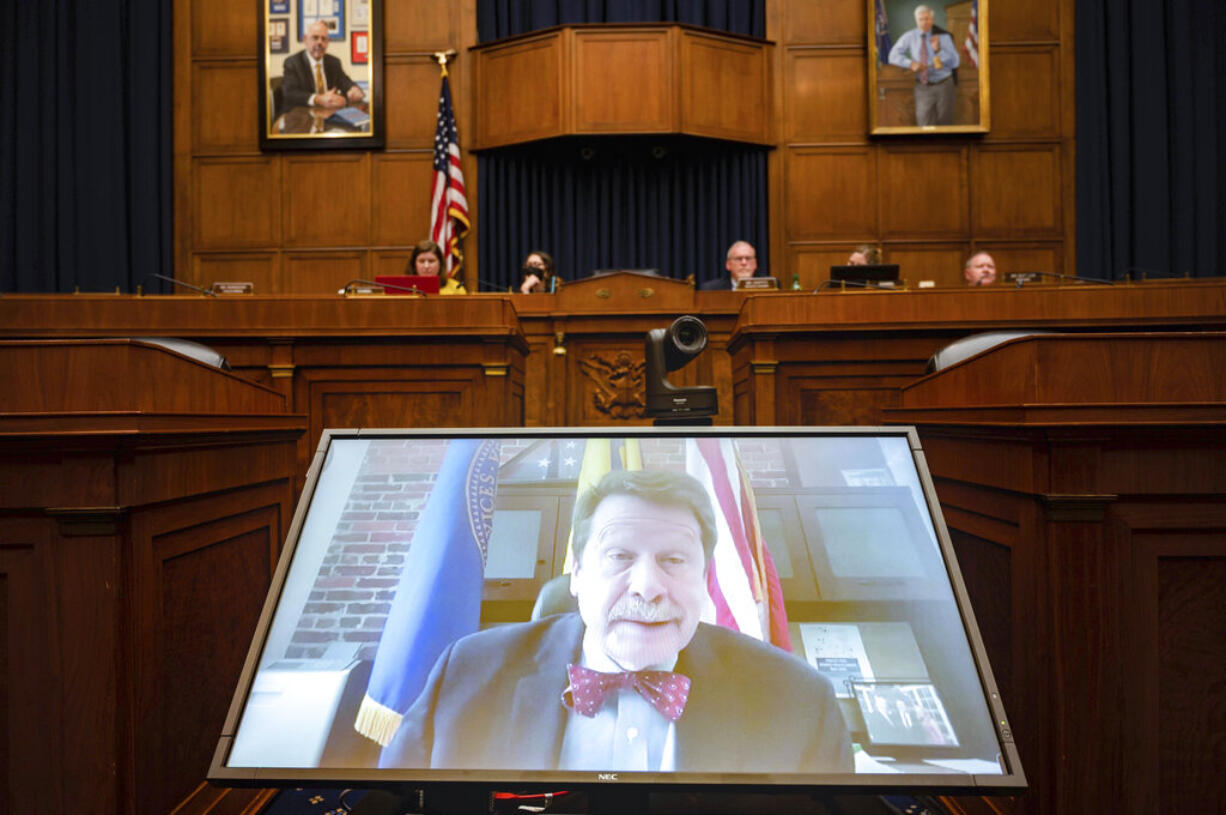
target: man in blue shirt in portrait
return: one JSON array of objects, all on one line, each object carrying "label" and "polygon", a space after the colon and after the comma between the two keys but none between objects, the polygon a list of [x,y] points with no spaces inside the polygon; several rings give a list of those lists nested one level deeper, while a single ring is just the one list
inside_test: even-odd
[{"label": "man in blue shirt in portrait", "polygon": [[960,62],[958,52],[952,37],[948,32],[934,27],[934,11],[926,5],[918,5],[914,13],[917,27],[904,33],[889,52],[889,64],[911,71],[915,77],[915,89],[916,125],[921,126],[954,125],[956,97],[954,73]]}]

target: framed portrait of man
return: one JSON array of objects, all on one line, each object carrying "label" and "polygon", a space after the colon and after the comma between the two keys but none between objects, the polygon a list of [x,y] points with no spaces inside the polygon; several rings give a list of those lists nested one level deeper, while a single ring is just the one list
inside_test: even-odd
[{"label": "framed portrait of man", "polygon": [[988,0],[866,0],[868,17],[869,115],[871,134],[985,133],[990,127],[990,105],[988,51]]},{"label": "framed portrait of man", "polygon": [[382,0],[259,0],[262,51],[259,66],[260,146],[266,150],[372,149],[384,147],[386,115],[383,105]]}]

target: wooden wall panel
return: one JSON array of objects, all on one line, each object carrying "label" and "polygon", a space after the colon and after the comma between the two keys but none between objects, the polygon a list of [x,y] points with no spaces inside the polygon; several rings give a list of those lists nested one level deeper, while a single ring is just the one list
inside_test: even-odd
[{"label": "wooden wall panel", "polygon": [[[221,279],[211,268],[235,262],[247,269],[238,279],[251,279],[262,294],[318,289],[332,275],[311,275],[311,283],[280,272],[303,271],[302,250],[318,248],[353,250],[363,272],[368,271],[367,252],[407,249],[425,233],[419,222],[428,208],[429,184],[405,178],[397,152],[421,150],[427,167],[436,120],[439,71],[431,52],[455,50],[450,69],[453,104],[457,115],[474,226],[470,233],[466,274],[477,276],[476,161],[470,154],[476,124],[470,108],[470,46],[476,42],[475,4],[406,0],[384,4],[384,114],[387,127],[386,151],[260,151],[258,144],[258,79],[260,4],[249,0],[174,0],[175,30],[174,95],[175,101],[175,274],[180,280]],[[257,249],[274,254],[262,270],[239,258]],[[379,161],[391,161],[383,167],[393,179],[373,179]],[[401,191],[393,191],[394,180],[412,183]],[[292,31],[290,53],[302,49]],[[329,48],[334,54],[349,44],[336,41]]]},{"label": "wooden wall panel", "polygon": [[977,236],[1007,238],[1055,238],[1060,236],[1063,222],[1061,208],[1061,180],[1059,147],[1054,145],[1017,146],[1001,147],[985,145],[974,154],[971,164],[971,181],[976,193],[972,209],[972,226]]},{"label": "wooden wall panel", "polygon": [[294,156],[285,159],[284,170],[286,183],[283,188],[283,204],[285,216],[285,238],[288,243],[300,247],[366,245],[370,238],[370,162],[367,155],[360,153]]},{"label": "wooden wall panel", "polygon": [[770,86],[771,73],[768,53],[754,45],[731,42],[725,38],[716,38],[689,31],[682,31],[681,39],[681,128],[687,132],[719,138],[768,142],[773,121],[772,112],[773,90]]},{"label": "wooden wall panel", "polygon": [[[478,70],[482,73],[481,82],[488,90],[479,101],[482,106],[475,114],[478,146],[490,142],[493,132],[492,123],[497,123],[497,132],[507,139],[521,141],[557,135],[563,129],[566,113],[562,108],[564,78],[561,71],[562,45],[558,37],[529,40],[481,52]],[[524,103],[527,94],[534,96],[535,104],[529,105]]]},{"label": "wooden wall panel", "polygon": [[372,254],[371,263],[371,271],[372,279],[378,276],[407,274],[407,265],[412,253],[408,251],[391,251],[389,252],[376,252]]},{"label": "wooden wall panel", "polygon": [[[1031,2],[1012,2],[1005,0],[1005,2],[993,2],[990,6],[989,31],[990,43],[1023,42],[1053,42],[1059,40],[1061,35],[1060,14],[1063,0],[1035,0]],[[1072,47],[1071,41],[1067,44]]]},{"label": "wooden wall panel", "polygon": [[461,22],[456,3],[443,3],[418,0],[417,2],[393,2],[385,4],[385,48],[388,53],[411,52],[431,52],[454,48],[461,37]]},{"label": "wooden wall panel", "polygon": [[430,227],[429,195],[432,183],[432,154],[427,152],[377,155],[373,157],[373,216],[371,240],[375,246],[411,245],[428,236]]},{"label": "wooden wall panel", "polygon": [[993,48],[991,55],[992,128],[989,138],[995,140],[1057,139],[1060,135],[1061,109],[1061,96],[1059,54],[1056,47],[1043,45]]},{"label": "wooden wall panel", "polygon": [[221,158],[202,158],[194,163],[194,221],[193,242],[196,249],[231,250],[252,247],[268,247],[278,244],[280,237],[280,179],[279,166],[275,159],[262,157]]},{"label": "wooden wall panel", "polygon": [[[253,152],[257,147],[258,97],[251,90],[258,87],[257,66],[253,61],[237,61],[196,63],[193,67],[192,97],[193,101],[193,141],[199,153]],[[225,111],[226,115],[218,115],[219,111]]]},{"label": "wooden wall panel", "polygon": [[785,43],[851,44],[863,46],[865,42],[867,14],[865,0],[825,0],[819,3],[808,0],[779,0],[778,4],[781,8],[783,31],[779,34],[768,33],[768,38],[775,36]]},{"label": "wooden wall panel", "polygon": [[877,230],[877,201],[876,154],[870,147],[829,148],[800,148],[790,151],[787,157],[788,196],[786,205],[789,237],[795,240],[827,238],[847,240],[873,236]]},{"label": "wooden wall panel", "polygon": [[385,65],[386,98],[395,102],[386,106],[388,148],[414,148],[431,149],[434,138],[439,89],[439,68],[433,57],[423,56],[390,56]]},{"label": "wooden wall panel", "polygon": [[959,243],[937,243],[917,245],[903,243],[887,247],[886,262],[900,264],[900,275],[913,287],[924,281],[931,280],[938,286],[964,286],[962,274],[964,260],[969,254],[969,247]]},{"label": "wooden wall panel", "polygon": [[786,56],[784,74],[785,103],[790,113],[786,120],[788,130],[785,137],[790,142],[819,142],[861,140],[867,131],[868,124],[866,104],[867,84],[863,49],[837,49],[789,50]]},{"label": "wooden wall panel", "polygon": [[355,279],[369,279],[365,252],[324,252],[304,253],[290,252],[284,254],[284,291],[295,294],[334,294],[349,281]]},{"label": "wooden wall panel", "polygon": [[676,129],[678,118],[675,99],[662,92],[674,81],[660,81],[662,77],[673,76],[675,63],[671,51],[676,41],[667,30],[607,32],[580,29],[574,33],[573,67],[570,80],[575,86],[573,127],[577,132],[668,132]]},{"label": "wooden wall panel", "polygon": [[193,272],[187,282],[206,287],[217,281],[243,281],[252,283],[256,294],[265,294],[283,291],[277,254],[267,252],[248,254],[196,254],[193,260]]},{"label": "wooden wall panel", "polygon": [[[767,0],[767,38],[777,41],[776,55],[779,150],[768,158],[771,192],[773,273],[784,281],[797,272],[805,283],[847,245],[862,242],[877,243],[891,262],[901,260],[903,278],[961,286],[961,260],[974,246],[998,246],[1008,249],[997,263],[1002,274],[1018,262],[1033,270],[1075,274],[1075,206],[1072,32],[1073,0],[993,1],[983,26],[990,37],[992,114],[989,132],[981,137],[918,134],[879,139],[868,137],[868,7],[862,0],[815,3],[804,0]],[[936,191],[936,204],[899,206],[905,191],[929,188],[918,179],[908,151],[941,153],[939,176],[953,180]],[[847,193],[846,179],[858,172],[870,186],[877,211],[871,219],[857,192]],[[913,104],[910,79],[901,78],[896,92],[904,110]],[[838,150],[856,151],[857,161],[814,159],[817,154],[837,155]],[[1024,251],[1027,241],[1037,241],[1032,254]]]},{"label": "wooden wall panel", "polygon": [[257,40],[256,32],[259,24],[259,7],[248,0],[217,0],[217,2],[192,2],[191,7],[191,31],[192,53],[194,57],[247,56],[252,58]]},{"label": "wooden wall panel", "polygon": [[966,149],[958,146],[909,146],[903,147],[886,146],[880,152],[877,192],[881,207],[881,232],[887,238],[942,237],[961,237],[967,232],[969,191],[967,186]]}]

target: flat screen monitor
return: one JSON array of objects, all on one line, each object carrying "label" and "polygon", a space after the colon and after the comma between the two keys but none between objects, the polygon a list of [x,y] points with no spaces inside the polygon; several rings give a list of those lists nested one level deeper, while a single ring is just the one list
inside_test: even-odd
[{"label": "flat screen monitor", "polygon": [[853,281],[867,283],[878,283],[886,281],[898,281],[900,277],[900,268],[898,264],[878,264],[876,265],[834,265],[830,267],[830,280],[835,281]]},{"label": "flat screen monitor", "polygon": [[904,428],[804,428],[324,430],[210,768],[210,780],[229,785],[473,785],[489,789],[598,789],[603,785],[659,785],[696,791],[793,789],[1018,792],[1026,787],[1023,772],[914,429]]},{"label": "flat screen monitor", "polygon": [[426,294],[437,294],[440,290],[440,281],[438,277],[433,275],[386,275],[375,277],[375,283],[389,287],[384,289],[386,294],[405,294],[415,292]]}]

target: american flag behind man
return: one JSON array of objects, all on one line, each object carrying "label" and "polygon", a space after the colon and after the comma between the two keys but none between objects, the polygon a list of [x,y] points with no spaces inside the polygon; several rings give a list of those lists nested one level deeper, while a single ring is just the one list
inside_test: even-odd
[{"label": "american flag behind man", "polygon": [[978,0],[972,0],[971,12],[967,36],[964,42],[964,49],[968,57],[975,66],[979,67],[978,11]]},{"label": "american flag behind man", "polygon": [[445,272],[448,277],[455,277],[462,265],[463,257],[461,243],[470,226],[457,131],[446,68],[443,64],[433,156],[434,180],[431,207],[431,239],[440,246],[444,254]]}]

